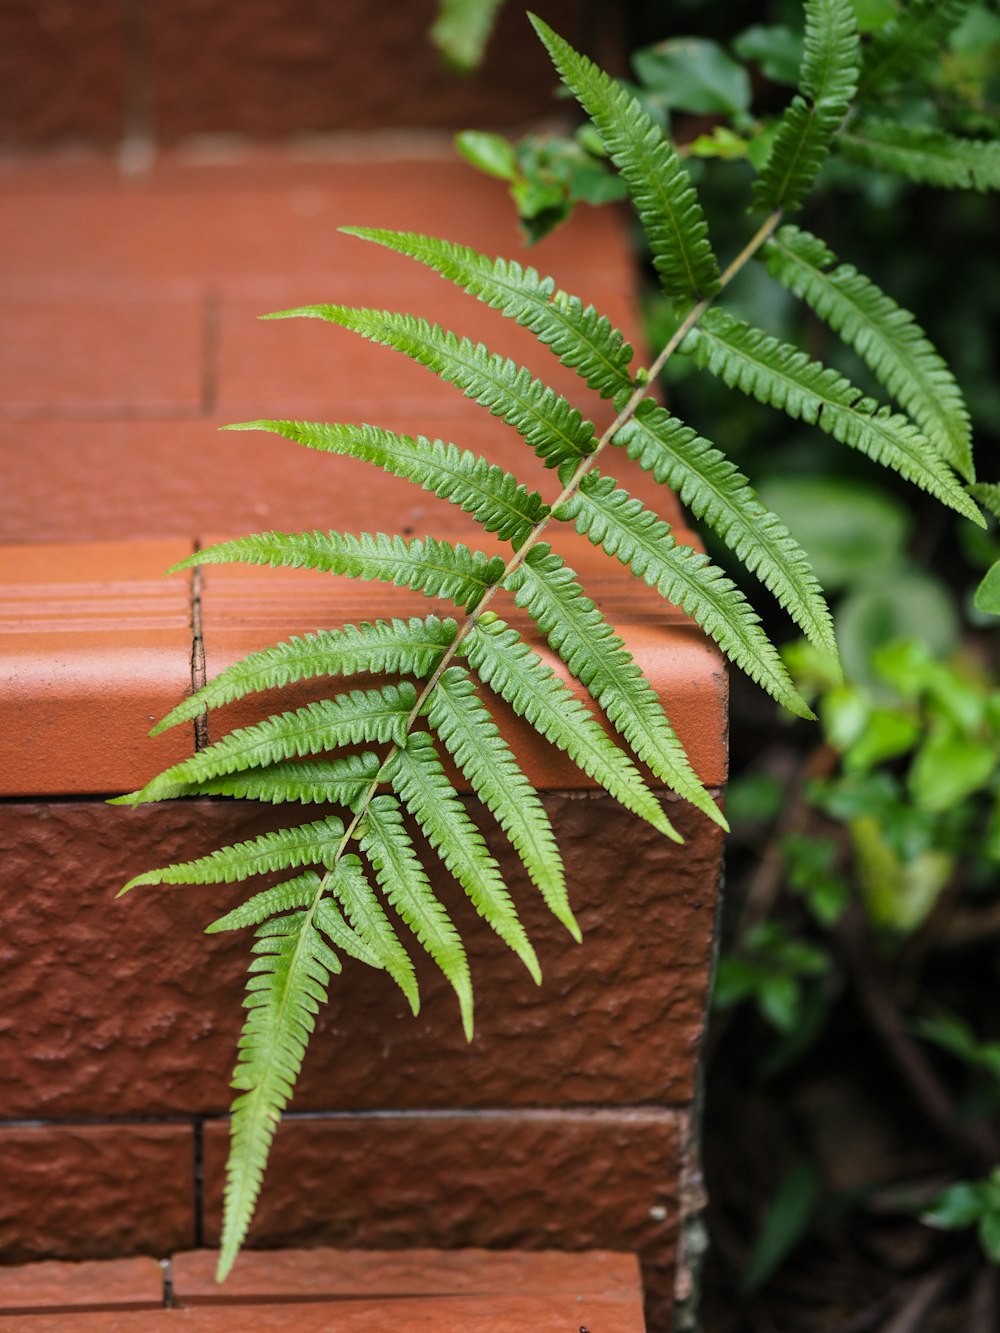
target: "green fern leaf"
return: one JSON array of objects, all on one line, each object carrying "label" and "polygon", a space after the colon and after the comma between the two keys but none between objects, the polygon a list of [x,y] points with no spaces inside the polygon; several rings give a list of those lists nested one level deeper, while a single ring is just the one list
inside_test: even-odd
[{"label": "green fern leaf", "polygon": [[468,73],[480,64],[500,7],[504,0],[440,0],[437,17],[430,30],[430,37],[447,63],[460,73]]},{"label": "green fern leaf", "polygon": [[482,680],[545,738],[567,754],[573,762],[625,807],[676,841],[681,840],[637,768],[605,732],[591,713],[509,626],[499,619],[491,622],[479,621],[473,634],[461,645],[466,658]]},{"label": "green fern leaf", "polygon": [[241,929],[251,925],[258,925],[272,917],[310,906],[317,898],[321,890],[322,880],[316,871],[307,871],[302,874],[256,894],[239,906],[211,923],[205,929],[206,934]]},{"label": "green fern leaf", "polygon": [[576,581],[574,574],[546,543],[539,543],[528,554],[526,560],[507,578],[505,586],[515,593],[515,602],[527,610],[557,653],[597,701],[613,725],[655,776],[722,826],[728,825],[692,768],[686,754],[663,710],[657,695],[616,634]]},{"label": "green fern leaf", "polygon": [[690,331],[680,349],[693,356],[696,363],[756,400],[782,410],[789,416],[813,424],[936,496],[940,501],[981,524],[982,518],[941,457],[909,420],[867,399],[839,373],[810,360],[806,354],[719,310],[708,310],[697,328]]},{"label": "green fern leaf", "polygon": [[279,762],[263,767],[184,784],[171,792],[170,797],[219,796],[273,803],[328,803],[351,806],[375,779],[381,769],[381,761],[373,752],[358,755],[348,755],[329,760]]},{"label": "green fern leaf", "polygon": [[541,974],[535,953],[521,925],[496,862],[487,850],[480,831],[469,817],[441,764],[430,735],[417,732],[411,734],[386,764],[387,777],[449,870],[464,888],[476,910],[499,936],[519,957],[536,983],[540,984]]},{"label": "green fern leaf", "polygon": [[344,834],[344,824],[335,816],[331,815],[317,821],[260,835],[252,839],[222,848],[201,857],[146,872],[131,879],[119,892],[119,897],[139,885],[178,884],[200,885],[239,882],[257,875],[309,865],[322,865],[329,869],[335,864]]},{"label": "green fern leaf", "polygon": [[514,476],[482,457],[439,440],[415,439],[371,426],[280,421],[255,421],[228,427],[241,430],[260,429],[276,433],[314,449],[370,461],[390,473],[412,481],[441,498],[447,499],[469,513],[487,530],[518,546],[549,511],[537,491],[529,492]]},{"label": "green fern leaf", "polygon": [[593,426],[560,395],[515,362],[425,320],[404,314],[331,305],[319,305],[274,313],[266,318],[310,317],[323,319],[354,331],[373,342],[392,347],[431,369],[442,379],[453,384],[520,433],[548,467],[559,467],[570,458],[578,460],[592,452],[595,446]]},{"label": "green fern leaf", "polygon": [[471,1041],[473,1033],[473,993],[467,957],[460,937],[443,906],[436,897],[406,829],[398,802],[391,795],[380,795],[369,802],[358,828],[361,849],[371,864],[386,899],[414,934],[457,994],[466,1038]]},{"label": "green fern leaf", "polygon": [[829,152],[834,135],[844,119],[856,90],[860,58],[856,18],[851,0],[805,0],[806,20],[804,54],[799,76],[799,91],[781,118],[767,162],[753,188],[754,205],[763,209],[795,209],[801,205]]},{"label": "green fern leaf", "polygon": [[[415,1016],[419,1011],[420,1005],[417,981],[411,960],[397,937],[368,881],[359,857],[345,854],[338,862],[329,881],[330,893],[340,901],[350,922],[351,933],[360,938],[371,957],[372,965],[385,970],[401,989]],[[336,938],[327,927],[323,914],[330,905],[321,901],[317,913],[317,922],[334,943],[346,948],[343,940]]]},{"label": "green fern leaf", "polygon": [[231,1148],[228,1161],[222,1239],[217,1278],[221,1282],[230,1270],[249,1228],[274,1133],[282,1112],[291,1097],[319,1007],[326,1002],[329,976],[340,971],[340,962],[322,939],[309,912],[299,912],[269,921],[258,929],[245,1002],[248,1012],[239,1046],[239,1056],[231,1085],[241,1093],[232,1104]]},{"label": "green fern leaf", "polygon": [[859,88],[861,95],[867,95],[881,83],[903,77],[910,79],[928,63],[939,58],[946,39],[963,18],[969,7],[970,0],[912,0],[873,35],[865,50]]},{"label": "green fern leaf", "polygon": [[283,687],[301,680],[323,676],[381,673],[428,676],[454,638],[457,628],[456,620],[428,616],[343,626],[335,630],[323,630],[297,637],[249,655],[230,666],[179,704],[150,733],[151,737],[210,710],[242,698],[251,693]]},{"label": "green fern leaf", "polygon": [[973,189],[984,191],[1000,189],[1000,142],[962,138],[934,129],[908,125],[883,119],[869,118],[854,124],[838,137],[838,146],[845,156],[864,165],[901,175],[914,182],[946,189]]},{"label": "green fern leaf", "polygon": [[632,348],[609,320],[577,297],[558,289],[553,278],[540,276],[536,269],[503,258],[491,259],[470,248],[444,240],[411,233],[366,228],[346,227],[341,230],[411,257],[429,267],[495,309],[531,330],[563,363],[576,371],[593,389],[608,399],[630,394],[634,386],[630,368]]},{"label": "green fern leaf", "polygon": [[358,535],[316,531],[299,533],[264,532],[206,547],[174,566],[172,571],[208,564],[232,563],[314,569],[343,576],[382,581],[452,601],[461,606],[475,605],[485,589],[498,580],[504,569],[503,559],[429,537],[407,539],[396,535],[362,533]]},{"label": "green fern leaf", "polygon": [[676,542],[669,525],[625,491],[616,489],[614,479],[591,472],[582,482],[577,493],[556,512],[555,518],[574,522],[578,531],[607,551],[668,600],[683,608],[719,645],[726,655],[784,706],[801,717],[814,716],[793,685],[779,655],[761,629],[759,619],[737,586],[702,553]]},{"label": "green fern leaf", "polygon": [[132,805],[183,796],[188,785],[227,774],[359,743],[402,743],[411,711],[416,702],[416,691],[409,681],[368,691],[356,690],[273,716],[260,723],[235,730],[222,739],[162,772],[139,791],[115,799],[115,803]]},{"label": "green fern leaf", "polygon": [[1000,483],[979,483],[969,487],[969,493],[996,518],[1000,518]]},{"label": "green fern leaf", "polygon": [[620,171],[640,219],[664,290],[677,301],[690,303],[714,295],[719,289],[718,267],[709,241],[707,225],[694,188],[674,147],[638,103],[621,85],[574,49],[537,17],[529,15],[560,75],[590,117],[599,132],[610,157]]},{"label": "green fern leaf", "polygon": [[563,865],[550,822],[536,790],[526,778],[488,710],[478,698],[473,683],[463,669],[454,666],[443,673],[425,711],[429,721],[484,804],[489,808],[518,852],[527,871],[551,911],[579,942],[581,934],[569,905]]},{"label": "green fern leaf", "polygon": [[837,650],[832,620],[819,584],[805,554],[779,519],[762,505],[746,479],[725,456],[688,427],[651,402],[645,402],[613,438],[633,459],[668,487],[731,548],[749,572],[755,573],[811,641],[836,661]]},{"label": "green fern leaf", "polygon": [[861,356],[878,380],[909,414],[945,459],[968,479],[973,479],[970,419],[961,393],[948,367],[909,313],[849,264],[837,264],[836,257],[819,239],[794,227],[784,227],[777,234],[765,249],[769,272],[799,297]]}]

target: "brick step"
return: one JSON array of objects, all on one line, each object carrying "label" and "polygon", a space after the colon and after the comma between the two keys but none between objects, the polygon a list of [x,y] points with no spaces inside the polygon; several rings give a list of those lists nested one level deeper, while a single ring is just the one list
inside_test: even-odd
[{"label": "brick step", "polygon": [[633,1255],[595,1251],[582,1254],[427,1250],[388,1252],[313,1250],[243,1253],[224,1287],[214,1284],[215,1254],[203,1251],[176,1254],[162,1264],[149,1258],[93,1263],[43,1263],[0,1270],[0,1315],[8,1330],[125,1333],[147,1329],[172,1333],[236,1333],[243,1330],[300,1330],[304,1333],[378,1333],[429,1329],[439,1333],[562,1333],[584,1327],[594,1333],[641,1333],[645,1328],[638,1263]]}]

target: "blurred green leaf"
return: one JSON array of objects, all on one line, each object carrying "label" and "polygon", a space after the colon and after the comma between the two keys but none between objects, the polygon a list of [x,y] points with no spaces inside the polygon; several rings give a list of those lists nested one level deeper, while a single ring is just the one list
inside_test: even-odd
[{"label": "blurred green leaf", "polygon": [[953,860],[946,853],[932,848],[905,860],[892,845],[875,815],[866,814],[852,820],[849,826],[855,850],[857,871],[867,911],[875,925],[902,933],[911,933],[927,918],[953,871]]},{"label": "blurred green leaf", "polygon": [[967,1066],[985,1071],[1000,1084],[1000,1043],[980,1041],[966,1021],[957,1015],[946,1011],[917,1021],[917,1030],[920,1036],[947,1051]]},{"label": "blurred green leaf", "polygon": [[947,590],[936,579],[915,571],[902,571],[882,579],[879,585],[857,589],[844,599],[834,616],[845,674],[849,679],[877,688],[880,682],[871,662],[876,650],[895,639],[908,637],[921,640],[935,657],[945,658],[957,647],[959,631],[957,615]]},{"label": "blurred green leaf", "polygon": [[992,615],[1000,615],[1000,559],[988,571],[976,589],[974,600],[975,607],[981,612]]},{"label": "blurred green leaf", "polygon": [[742,60],[757,64],[764,75],[773,82],[797,87],[799,70],[803,53],[803,35],[784,25],[754,25],[736,37],[732,45],[735,52]]},{"label": "blurred green leaf", "polygon": [[833,838],[791,834],[782,839],[781,847],[785,860],[789,888],[805,900],[814,918],[822,925],[830,927],[840,919],[850,902],[851,892],[849,883],[836,869],[839,854],[837,842]]},{"label": "blurred green leaf", "polygon": [[781,516],[809,556],[821,584],[830,591],[858,583],[900,558],[911,522],[905,508],[885,490],[841,477],[825,475],[770,477],[760,487],[761,498],[766,505]]},{"label": "blurred green leaf", "polygon": [[996,745],[955,734],[950,728],[939,727],[930,733],[914,759],[908,778],[909,789],[918,805],[929,811],[943,811],[958,803],[987,783],[996,768],[998,753]]},{"label": "blurred green leaf", "polygon": [[480,64],[499,9],[504,0],[440,0],[438,16],[430,31],[431,39],[449,65],[460,72],[469,72]]},{"label": "blurred green leaf", "polygon": [[822,1193],[822,1179],[816,1167],[811,1162],[803,1161],[793,1165],[785,1172],[769,1205],[744,1273],[742,1287],[746,1293],[754,1292],[764,1285],[806,1233]]},{"label": "blurred green leaf", "polygon": [[860,33],[872,32],[880,28],[898,13],[898,5],[892,0],[852,0]]},{"label": "blurred green leaf", "polygon": [[515,180],[519,174],[514,145],[498,134],[469,130],[457,133],[454,141],[457,150],[471,165],[487,174],[510,181]]},{"label": "blurred green leaf", "polygon": [[921,1221],[929,1226],[940,1229],[962,1229],[977,1223],[982,1215],[984,1204],[984,1182],[959,1182],[944,1190],[921,1216]]},{"label": "blurred green leaf", "polygon": [[850,746],[845,755],[845,768],[850,772],[864,772],[879,764],[905,754],[917,744],[922,732],[920,721],[915,717],[893,710],[875,707],[870,714],[864,731]]},{"label": "blurred green leaf", "polygon": [[865,694],[853,685],[845,684],[828,691],[821,700],[819,714],[826,738],[832,747],[842,753],[862,737],[869,720],[870,704]]},{"label": "blurred green leaf", "polygon": [[689,37],[669,39],[633,53],[632,61],[637,77],[650,89],[660,94],[670,108],[697,114],[718,114],[737,116],[746,112],[750,104],[750,82],[746,70],[729,56],[717,43],[703,38]]},{"label": "blurred green leaf", "polygon": [[778,816],[787,793],[786,783],[771,774],[751,771],[734,775],[726,788],[726,815],[733,828],[748,824],[770,822]]}]

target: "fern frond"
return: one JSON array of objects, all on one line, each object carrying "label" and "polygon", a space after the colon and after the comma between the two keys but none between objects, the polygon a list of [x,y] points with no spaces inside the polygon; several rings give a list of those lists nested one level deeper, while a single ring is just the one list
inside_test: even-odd
[{"label": "fern frond", "polygon": [[366,460],[395,475],[411,481],[471,514],[487,531],[496,533],[501,539],[520,544],[549,511],[537,491],[528,491],[516,478],[483,457],[437,439],[413,438],[371,426],[263,420],[227,427],[242,430],[267,430],[317,450]]},{"label": "fern frond", "polygon": [[514,593],[517,604],[526,609],[566,665],[595,698],[611,722],[655,776],[722,826],[727,827],[713,800],[696,775],[654,691],[624,645],[576,581],[574,573],[546,543],[538,543],[504,583]]},{"label": "fern frond", "polygon": [[845,156],[864,165],[901,175],[914,182],[946,189],[973,189],[984,191],[1000,189],[1000,142],[958,137],[936,129],[908,125],[884,119],[869,118],[855,123],[838,137],[838,146]]},{"label": "fern frond", "polygon": [[759,618],[735,584],[702,553],[676,542],[668,524],[626,492],[615,488],[614,479],[591,472],[582,482],[578,491],[554,514],[557,519],[574,522],[576,530],[607,551],[668,600],[684,609],[719,645],[727,656],[785,707],[800,716],[810,718],[814,716],[793,685],[779,655],[761,629]]},{"label": "fern frond", "polygon": [[319,1007],[326,1002],[329,976],[340,971],[340,962],[321,937],[308,910],[270,920],[258,929],[244,1006],[249,1010],[239,1044],[239,1056],[231,1085],[241,1093],[232,1104],[231,1147],[228,1161],[221,1249],[217,1277],[220,1282],[227,1275],[246,1236],[259,1192],[268,1154],[280,1116],[292,1093]]},{"label": "fern frond", "polygon": [[637,768],[608,735],[584,705],[512,628],[499,619],[489,622],[480,619],[474,632],[464,641],[461,651],[483,681],[546,739],[566,753],[573,762],[625,807],[676,841],[681,841]]},{"label": "fern frond", "polygon": [[617,165],[643,226],[656,269],[666,292],[680,303],[692,304],[719,291],[719,270],[708,238],[708,229],[698,198],[677,151],[636,100],[616,81],[575,50],[538,17],[528,15],[560,75],[596,126],[611,160]]},{"label": "fern frond", "polygon": [[361,849],[371,864],[386,899],[413,933],[457,993],[466,1038],[471,1041],[473,1033],[473,994],[467,957],[460,937],[445,909],[435,895],[405,827],[399,803],[391,795],[379,795],[369,802],[358,828]]},{"label": "fern frond", "polygon": [[911,0],[873,35],[865,50],[859,86],[860,95],[865,96],[886,80],[902,75],[909,79],[918,74],[923,66],[939,57],[946,39],[963,18],[969,7],[970,0]]},{"label": "fern frond", "polygon": [[360,743],[401,743],[405,735],[408,717],[416,701],[416,690],[406,681],[367,691],[356,690],[270,717],[263,722],[236,730],[191,757],[163,771],[139,791],[117,798],[115,803],[131,805],[183,796],[188,785],[231,773]]},{"label": "fern frond", "polygon": [[973,476],[970,419],[962,394],[950,370],[911,315],[850,264],[838,264],[835,255],[817,238],[792,226],[782,228],[764,248],[769,272],[804,302],[860,355],[878,380],[912,418],[948,462],[970,481]]},{"label": "fern frond", "polygon": [[185,784],[170,793],[170,797],[220,796],[279,804],[293,802],[304,804],[327,803],[350,806],[378,774],[382,763],[373,752],[348,755],[329,760],[283,762]]},{"label": "fern frond", "polygon": [[525,776],[487,708],[478,697],[474,685],[464,670],[453,666],[442,674],[425,710],[430,725],[444,743],[476,793],[504,829],[550,910],[579,943],[581,933],[569,906],[563,864],[549,819],[536,791]]},{"label": "fern frond", "polygon": [[366,339],[395,349],[424,365],[515,429],[549,467],[559,467],[569,459],[578,460],[592,452],[595,446],[593,427],[567,400],[515,362],[425,320],[405,314],[333,305],[319,305],[274,313],[266,318],[308,317],[319,318],[357,332]]},{"label": "fern frond", "polygon": [[322,865],[329,869],[335,863],[345,830],[341,819],[331,815],[319,820],[260,835],[252,839],[222,848],[201,857],[146,872],[131,879],[119,892],[119,897],[139,885],[176,884],[198,885],[239,882],[256,875],[303,866]]},{"label": "fern frond", "polygon": [[969,487],[969,493],[996,518],[1000,518],[1000,483],[977,483]]},{"label": "fern frond", "polygon": [[[360,938],[372,959],[372,965],[385,970],[404,994],[414,1015],[418,1014],[420,1006],[417,982],[412,962],[396,935],[368,881],[360,859],[354,855],[344,855],[338,862],[329,880],[329,891],[342,905],[350,923],[351,933]],[[327,927],[325,915],[330,905],[322,900],[317,908],[317,922],[334,943],[344,948],[349,947]]]},{"label": "fern frond", "polygon": [[378,533],[347,534],[315,531],[298,533],[263,532],[221,543],[200,550],[175,566],[174,570],[219,563],[240,563],[277,567],[308,568],[343,576],[390,583],[467,607],[476,603],[486,588],[497,581],[504,567],[502,558],[429,537],[408,539],[401,536]]},{"label": "fern frond", "polygon": [[488,851],[479,830],[467,814],[439,759],[432,738],[426,733],[416,732],[411,734],[386,764],[386,776],[450,871],[463,887],[478,913],[521,960],[536,983],[540,984],[541,974],[535,953],[521,925],[497,864]]},{"label": "fern frond", "polygon": [[251,925],[258,925],[272,917],[297,909],[306,908],[316,900],[321,886],[321,877],[316,871],[307,871],[302,874],[256,894],[239,906],[206,926],[205,933],[213,933],[241,929]]},{"label": "fern frond", "polygon": [[691,330],[680,347],[699,365],[749,396],[785,412],[788,416],[816,425],[835,438],[894,471],[981,525],[981,516],[936,450],[909,420],[866,398],[839,373],[814,361],[801,351],[716,309],[706,312],[697,328]]},{"label": "fern frond", "polygon": [[799,77],[799,92],[781,116],[770,154],[752,191],[755,206],[768,210],[797,208],[802,203],[829,152],[833,137],[846,115],[856,90],[860,59],[856,18],[851,0],[805,0],[806,21],[803,59]]},{"label": "fern frond", "polygon": [[632,349],[621,332],[591,305],[585,307],[580,299],[557,288],[554,278],[540,276],[535,268],[502,258],[491,259],[468,247],[419,234],[368,228],[346,227],[341,231],[379,244],[421,262],[487,304],[527,328],[567,366],[575,370],[601,396],[611,398],[630,393],[634,386],[630,368]]},{"label": "fern frond", "polygon": [[173,709],[150,731],[151,736],[252,693],[279,688],[301,680],[324,676],[387,673],[423,677],[430,674],[457,633],[457,621],[430,616],[341,626],[335,630],[322,630],[299,636],[251,654],[232,664]]},{"label": "fern frond", "polygon": [[757,575],[811,641],[836,661],[837,650],[831,615],[808,559],[780,519],[762,505],[747,480],[721,452],[661,408],[648,401],[640,405],[633,417],[613,438],[634,459],[658,481],[669,486],[686,506],[727,544],[748,571]]}]

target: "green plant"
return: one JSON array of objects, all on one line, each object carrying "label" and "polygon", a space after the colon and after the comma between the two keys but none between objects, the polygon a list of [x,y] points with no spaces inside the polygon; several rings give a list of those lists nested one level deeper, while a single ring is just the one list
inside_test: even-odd
[{"label": "green plant", "polygon": [[[169,713],[156,733],[249,693],[307,678],[376,674],[390,678],[234,731],[120,800],[129,804],[202,794],[342,805],[344,816],[331,814],[138,876],[125,886],[234,882],[277,870],[298,872],[223,915],[208,930],[256,927],[245,1026],[237,1062],[220,1277],[229,1270],[249,1225],[278,1117],[290,1098],[317,1010],[343,953],[389,973],[417,1010],[413,967],[383,908],[388,901],[456,990],[467,1034],[472,1032],[472,992],[462,943],[431,888],[404,819],[404,807],[487,921],[538,980],[538,963],[496,865],[446,776],[438,751],[443,744],[504,830],[553,912],[578,939],[555,839],[539,802],[483,703],[473,677],[513,707],[630,810],[677,837],[648,777],[726,825],[693,771],[651,685],[552,545],[567,523],[693,617],[733,662],[794,714],[812,716],[742,591],[701,552],[677,543],[667,524],[595,467],[617,446],[675,492],[765,586],[828,662],[837,662],[830,613],[804,551],[725,454],[652,400],[650,387],[675,353],[729,385],[814,425],[980,524],[982,515],[953,469],[971,479],[968,421],[951,375],[908,314],[783,218],[803,201],[829,152],[860,141],[859,80],[871,105],[887,59],[902,50],[912,65],[914,22],[904,14],[880,45],[863,51],[849,0],[808,0],[799,92],[778,122],[749,203],[762,217],[729,266],[719,269],[697,193],[671,140],[631,94],[533,19],[563,79],[583,107],[635,206],[672,313],[673,329],[649,370],[632,367],[632,350],[605,317],[530,268],[417,234],[350,228],[352,234],[410,256],[520,323],[612,404],[602,433],[532,373],[423,319],[327,304],[279,313],[336,323],[422,363],[509,424],[558,477],[549,503],[493,464],[446,443],[399,435],[377,427],[266,420],[230,428],[267,430],[320,451],[364,459],[457,504],[510,551],[502,558],[428,538],[330,532],[257,534],[203,550],[176,568],[223,562],[297,566],[397,584],[456,604],[461,614],[347,626],[279,644],[230,667]],[[866,356],[874,374],[905,411],[878,406],[841,375],[718,307],[717,299],[755,257]],[[618,744],[492,607],[501,595],[513,596],[603,711]],[[954,162],[954,184],[980,184],[1000,168],[991,144],[934,138],[932,163]],[[925,161],[907,129],[882,121],[870,153],[891,167]],[[956,21],[962,5],[934,6],[936,32]],[[863,331],[839,314],[848,298],[864,311]]]}]

